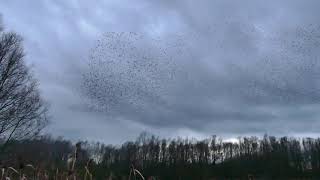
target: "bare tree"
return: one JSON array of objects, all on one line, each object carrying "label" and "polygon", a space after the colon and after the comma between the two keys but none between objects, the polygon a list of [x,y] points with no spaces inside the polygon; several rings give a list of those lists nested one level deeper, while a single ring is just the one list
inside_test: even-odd
[{"label": "bare tree", "polygon": [[40,95],[37,82],[33,77],[31,72],[29,70],[24,61],[24,53],[22,45],[22,38],[16,34],[11,32],[5,32],[0,24],[0,135],[6,145],[11,139],[17,139],[28,138],[37,134],[44,128],[47,123],[47,105],[43,100]]}]

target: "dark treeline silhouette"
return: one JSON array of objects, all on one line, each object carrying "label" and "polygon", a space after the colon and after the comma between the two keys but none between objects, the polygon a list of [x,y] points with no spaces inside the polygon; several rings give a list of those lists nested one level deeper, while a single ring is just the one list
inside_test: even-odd
[{"label": "dark treeline silhouette", "polygon": [[[83,167],[89,159],[93,160],[89,167],[95,179],[101,179],[112,176],[116,179],[127,177],[129,173],[129,169],[131,165],[142,172],[145,177],[154,177],[160,179],[199,179],[222,178],[247,178],[250,174],[256,178],[266,178],[270,179],[279,178],[313,178],[320,177],[320,139],[310,138],[302,138],[300,139],[285,137],[278,138],[266,135],[262,138],[252,137],[248,137],[238,138],[238,142],[227,142],[217,136],[213,136],[207,139],[201,140],[177,138],[178,139],[161,139],[143,132],[135,141],[130,141],[118,146],[108,145],[97,143],[81,142],[81,147],[76,165],[78,173],[83,174]],[[22,162],[26,164],[30,163],[53,172],[56,168],[63,169],[66,167],[66,163],[68,156],[73,152],[73,144],[69,141],[59,138],[55,139],[45,136],[31,140],[27,140],[13,141],[7,149],[1,156],[2,166],[12,166],[17,167]]]}]

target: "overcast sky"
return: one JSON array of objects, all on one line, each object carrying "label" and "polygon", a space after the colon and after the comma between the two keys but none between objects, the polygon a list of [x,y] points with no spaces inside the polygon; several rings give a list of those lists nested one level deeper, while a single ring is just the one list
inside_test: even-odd
[{"label": "overcast sky", "polygon": [[226,137],[234,137],[246,135],[261,135],[265,133],[279,135],[318,135],[320,127],[320,27],[319,14],[320,0],[302,1],[269,1],[262,3],[258,1],[170,0],[160,0],[156,1],[144,0],[133,1],[111,0],[34,0],[30,1],[10,0],[0,0],[0,10],[6,30],[12,30],[23,36],[27,62],[31,65],[40,85],[43,96],[51,105],[51,124],[46,128],[45,132],[75,140],[80,139],[97,140],[109,143],[120,143],[136,137],[142,131],[147,131],[163,137],[192,136],[200,138],[214,134]]}]

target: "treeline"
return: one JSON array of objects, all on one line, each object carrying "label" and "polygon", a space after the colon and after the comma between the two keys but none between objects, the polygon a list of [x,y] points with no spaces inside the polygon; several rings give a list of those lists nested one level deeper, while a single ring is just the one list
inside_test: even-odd
[{"label": "treeline", "polygon": [[[215,177],[222,177],[226,178],[239,177],[247,178],[249,174],[257,178],[261,177],[277,178],[304,177],[320,177],[320,139],[308,138],[304,138],[300,139],[285,137],[278,138],[266,135],[262,138],[252,137],[248,137],[238,138],[238,142],[227,142],[217,136],[213,136],[207,139],[201,140],[177,138],[178,139],[161,139],[143,132],[135,141],[126,142],[120,146],[106,145],[99,143],[80,142],[81,147],[78,151],[77,164],[77,173],[85,173],[83,168],[91,159],[89,168],[95,178],[100,179],[111,176],[115,179],[128,176],[131,165],[142,172],[145,177],[155,177],[159,179],[207,179]],[[1,166],[10,166],[18,168],[29,163],[49,171],[53,173],[58,168],[61,170],[66,169],[66,163],[69,157],[73,152],[74,146],[71,142],[61,138],[55,139],[45,136],[29,140],[13,141],[1,154]]]}]

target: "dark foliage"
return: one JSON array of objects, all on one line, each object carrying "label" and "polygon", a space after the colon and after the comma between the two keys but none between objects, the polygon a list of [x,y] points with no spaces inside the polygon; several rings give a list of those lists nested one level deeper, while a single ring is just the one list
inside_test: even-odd
[{"label": "dark foliage", "polygon": [[[281,179],[302,177],[307,178],[313,178],[320,177],[320,139],[306,138],[300,139],[284,137],[278,138],[267,135],[260,139],[256,137],[250,137],[238,138],[238,142],[227,142],[215,136],[204,140],[198,141],[194,139],[181,139],[181,138],[170,140],[164,139],[160,139],[154,136],[143,133],[136,141],[124,143],[120,146],[104,145],[100,143],[95,143],[81,142],[81,147],[78,152],[77,169],[78,173],[83,174],[85,165],[89,166],[91,172],[96,179],[101,179],[111,176],[115,178],[122,178],[129,175],[130,165],[132,165],[143,173],[145,177],[156,177],[159,179],[199,179],[222,178],[242,178],[247,179],[248,175],[257,178],[277,178]],[[74,146],[72,143],[61,138],[55,139],[48,137],[42,137],[37,139],[16,141],[12,144],[6,153],[6,158],[2,159],[2,164],[13,166],[18,168],[22,161],[25,164],[31,163],[54,172],[55,168],[66,169],[67,156],[73,152]],[[91,157],[93,160],[89,161]]]}]

